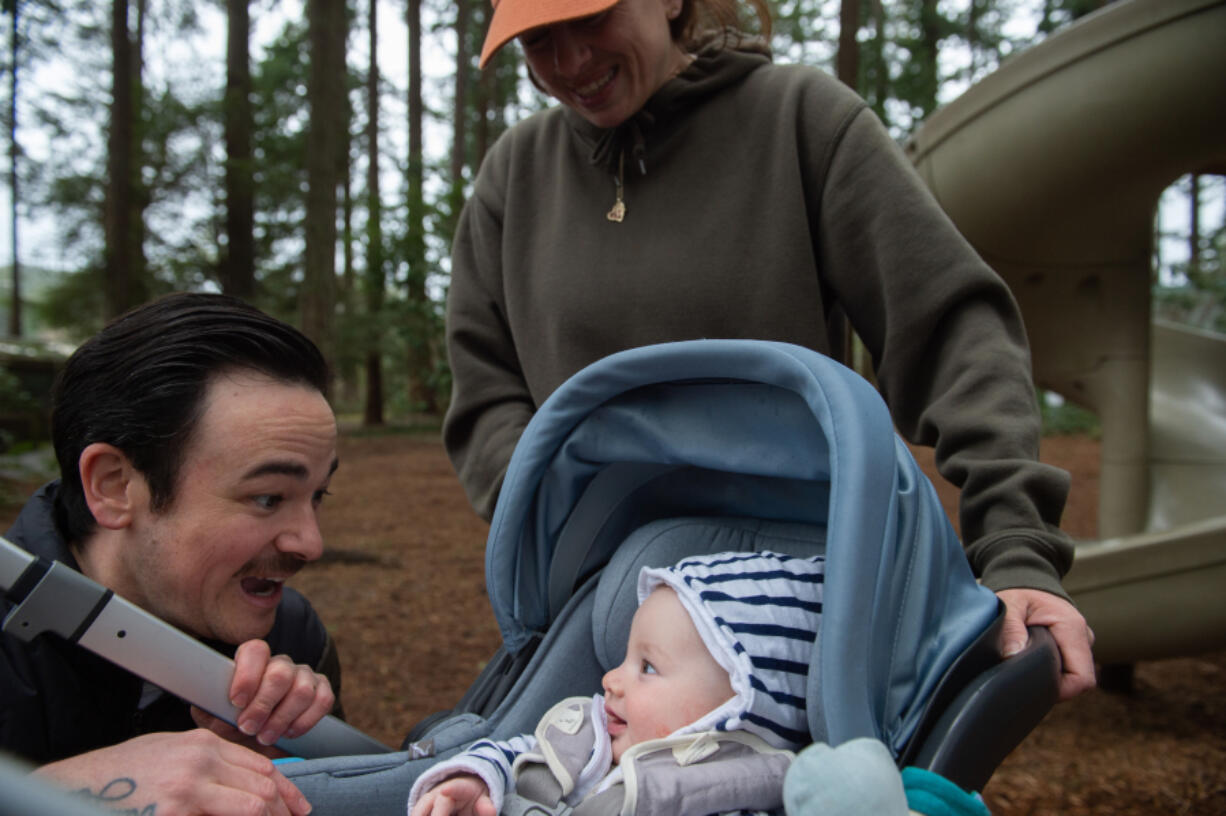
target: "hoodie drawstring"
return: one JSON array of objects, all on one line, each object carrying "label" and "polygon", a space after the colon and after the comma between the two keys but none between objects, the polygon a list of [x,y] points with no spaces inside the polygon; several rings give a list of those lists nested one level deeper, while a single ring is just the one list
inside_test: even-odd
[{"label": "hoodie drawstring", "polygon": [[650,124],[652,117],[644,111],[620,127],[609,130],[603,135],[593,152],[591,159],[592,164],[601,163],[611,157],[612,150],[617,149],[617,170],[613,178],[615,189],[615,203],[605,216],[610,222],[621,223],[627,214],[624,195],[625,183],[626,138],[631,142],[630,152],[632,159],[636,161],[641,175],[646,176],[646,141],[638,117],[645,117]]},{"label": "hoodie drawstring", "polygon": [[623,195],[624,185],[624,162],[625,154],[623,150],[619,155],[618,168],[618,172],[614,178],[616,199],[612,207],[605,217],[609,220],[616,223],[620,223],[624,220],[626,212]]}]

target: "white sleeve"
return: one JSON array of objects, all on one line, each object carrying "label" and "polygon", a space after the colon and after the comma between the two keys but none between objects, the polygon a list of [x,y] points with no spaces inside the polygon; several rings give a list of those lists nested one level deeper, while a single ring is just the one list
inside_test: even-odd
[{"label": "white sleeve", "polygon": [[462,753],[451,759],[437,763],[417,778],[411,790],[406,809],[410,813],[421,795],[449,777],[466,773],[480,777],[487,787],[496,810],[501,811],[504,797],[512,785],[511,768],[516,756],[536,748],[536,738],[532,735],[520,735],[505,741],[479,740]]}]

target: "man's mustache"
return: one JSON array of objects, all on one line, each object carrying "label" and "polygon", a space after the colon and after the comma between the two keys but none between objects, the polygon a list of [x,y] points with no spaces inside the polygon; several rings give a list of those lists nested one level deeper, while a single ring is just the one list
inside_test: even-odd
[{"label": "man's mustache", "polygon": [[302,557],[288,553],[279,553],[275,556],[253,559],[241,568],[236,574],[236,578],[273,576],[279,578],[289,578],[296,574],[307,563]]}]

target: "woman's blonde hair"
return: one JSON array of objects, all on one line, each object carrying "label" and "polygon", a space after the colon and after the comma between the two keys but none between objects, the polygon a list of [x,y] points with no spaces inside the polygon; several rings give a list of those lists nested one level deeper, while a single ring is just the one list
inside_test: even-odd
[{"label": "woman's blonde hair", "polygon": [[[713,33],[724,32],[726,41],[729,37],[753,33],[747,26],[751,17],[756,17],[758,24],[757,34],[769,40],[772,26],[771,13],[765,0],[683,0],[682,9],[677,18],[671,21],[670,28],[673,39],[688,51],[696,50],[699,43],[709,40]],[[751,13],[746,13],[746,5]]]}]

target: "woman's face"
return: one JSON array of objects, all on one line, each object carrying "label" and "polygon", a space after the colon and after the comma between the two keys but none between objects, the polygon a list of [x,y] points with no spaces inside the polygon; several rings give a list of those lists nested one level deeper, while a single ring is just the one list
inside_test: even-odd
[{"label": "woman's face", "polygon": [[681,10],[682,0],[621,0],[615,5],[597,15],[529,30],[519,37],[530,68],[538,81],[547,92],[597,126],[607,128],[619,125],[638,111],[652,94],[686,64],[686,57],[671,38],[669,23]]}]

